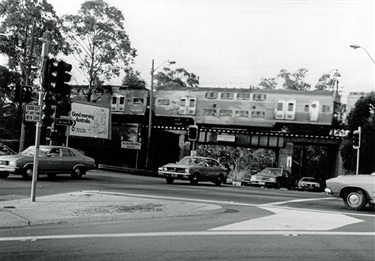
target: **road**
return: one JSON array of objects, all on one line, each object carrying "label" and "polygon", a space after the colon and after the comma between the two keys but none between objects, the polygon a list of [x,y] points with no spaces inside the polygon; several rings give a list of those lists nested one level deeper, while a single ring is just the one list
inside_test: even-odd
[{"label": "road", "polygon": [[[368,208],[360,212],[347,211],[341,201],[321,193],[232,186],[228,184],[218,187],[210,183],[203,183],[193,186],[184,181],[177,181],[173,184],[166,184],[164,179],[131,175],[105,171],[92,171],[81,180],[72,180],[68,177],[58,177],[53,180],[41,177],[37,185],[37,197],[62,193],[86,190],[96,190],[155,199],[176,200],[182,204],[190,202],[202,202],[222,206],[223,212],[194,216],[130,220],[77,224],[60,224],[7,229],[0,229],[1,237],[25,237],[20,241],[0,241],[0,260],[231,260],[371,260],[375,259],[374,209]],[[0,181],[0,201],[30,197],[31,182],[15,177]]]}]

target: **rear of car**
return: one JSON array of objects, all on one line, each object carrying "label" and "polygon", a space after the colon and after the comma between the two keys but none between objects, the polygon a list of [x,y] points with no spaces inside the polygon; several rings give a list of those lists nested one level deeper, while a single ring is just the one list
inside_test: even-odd
[{"label": "rear of car", "polygon": [[250,183],[251,186],[260,186],[277,188],[281,188],[281,187],[289,189],[293,189],[293,180],[291,174],[287,170],[280,168],[266,168],[256,174],[251,176]]}]

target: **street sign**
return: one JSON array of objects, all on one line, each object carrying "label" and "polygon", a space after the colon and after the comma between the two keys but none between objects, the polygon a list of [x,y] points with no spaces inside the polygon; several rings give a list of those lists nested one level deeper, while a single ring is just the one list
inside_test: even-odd
[{"label": "street sign", "polygon": [[60,118],[56,118],[55,120],[55,124],[58,125],[69,126],[73,125],[73,120],[71,119]]},{"label": "street sign", "polygon": [[40,105],[26,105],[25,117],[25,121],[30,122],[40,122],[41,120],[42,114],[42,110]]},{"label": "street sign", "polygon": [[121,141],[121,148],[129,149],[133,149],[140,150],[141,148],[141,143],[139,142],[122,141]]}]

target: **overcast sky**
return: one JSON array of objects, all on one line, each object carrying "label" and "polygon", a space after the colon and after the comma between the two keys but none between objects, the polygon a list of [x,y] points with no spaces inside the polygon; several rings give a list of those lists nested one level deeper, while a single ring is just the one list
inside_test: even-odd
[{"label": "overcast sky", "polygon": [[[200,87],[234,87],[247,88],[251,85],[257,85],[262,78],[276,77],[282,68],[292,73],[301,68],[309,69],[306,82],[314,86],[322,74],[331,72],[336,69],[341,73],[340,84],[345,93],[357,91],[368,92],[374,90],[375,68],[371,57],[375,59],[375,18],[374,0],[272,0],[202,1],[188,0],[184,1],[134,0],[104,0],[110,5],[122,11],[125,18],[125,29],[130,38],[132,46],[138,51],[134,66],[149,85],[152,59],[155,59],[155,68],[169,60],[176,61],[175,68],[183,68],[200,76]],[[83,0],[46,0],[53,5],[58,15],[77,13]],[[353,43],[366,49],[353,49],[348,46]],[[120,85],[121,79],[111,82]]]}]

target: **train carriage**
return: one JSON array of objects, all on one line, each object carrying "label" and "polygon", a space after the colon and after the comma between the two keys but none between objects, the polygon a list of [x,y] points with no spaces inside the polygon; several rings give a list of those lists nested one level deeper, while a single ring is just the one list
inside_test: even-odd
[{"label": "train carriage", "polygon": [[285,127],[301,126],[308,127],[312,130],[317,130],[322,127],[330,127],[335,119],[334,115],[338,115],[336,103],[337,98],[334,92],[326,91],[306,91],[284,90],[250,89],[222,88],[180,88],[160,87],[155,94],[154,107],[154,112],[159,121],[172,123],[181,122],[192,123],[203,125],[270,128],[275,129],[279,129]]}]

